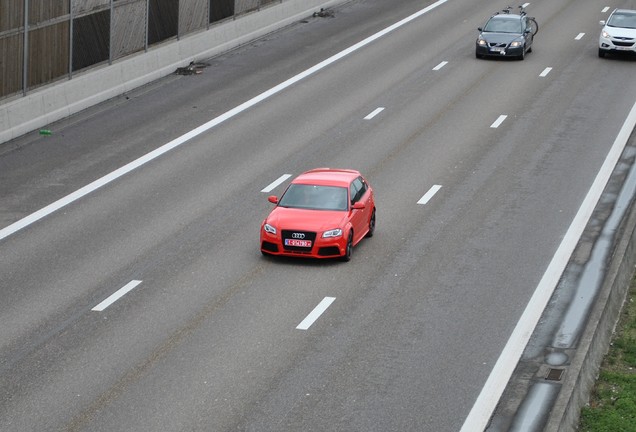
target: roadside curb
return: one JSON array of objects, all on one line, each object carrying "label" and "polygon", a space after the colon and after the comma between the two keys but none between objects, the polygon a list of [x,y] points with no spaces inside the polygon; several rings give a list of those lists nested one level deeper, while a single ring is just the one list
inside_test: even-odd
[{"label": "roadside curb", "polygon": [[[571,373],[567,374],[549,417],[544,432],[577,431],[581,409],[588,403],[590,394],[596,382],[603,359],[607,352],[626,297],[630,287],[636,263],[636,206],[632,195],[627,204],[626,215],[614,232],[614,242],[605,277],[599,294],[589,315],[588,320],[568,369]],[[632,148],[626,147],[625,153],[633,153],[636,137],[633,131],[629,139]],[[626,180],[635,176],[636,166],[632,165]],[[616,206],[620,206],[619,201]]]}]

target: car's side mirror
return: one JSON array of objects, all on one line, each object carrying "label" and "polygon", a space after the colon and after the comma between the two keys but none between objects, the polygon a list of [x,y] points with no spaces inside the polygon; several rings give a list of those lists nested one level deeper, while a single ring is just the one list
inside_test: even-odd
[{"label": "car's side mirror", "polygon": [[274,204],[278,204],[278,197],[273,195],[268,197],[268,201]]},{"label": "car's side mirror", "polygon": [[357,201],[359,202],[354,203],[352,207],[352,209],[357,210],[363,209],[365,208],[365,204],[363,202]]},{"label": "car's side mirror", "polygon": [[601,26],[605,26],[606,22],[604,20],[600,20],[602,21],[599,21],[599,23]]},{"label": "car's side mirror", "polygon": [[483,32],[482,27],[479,27],[477,28],[479,32],[480,31],[481,32],[482,30]]}]

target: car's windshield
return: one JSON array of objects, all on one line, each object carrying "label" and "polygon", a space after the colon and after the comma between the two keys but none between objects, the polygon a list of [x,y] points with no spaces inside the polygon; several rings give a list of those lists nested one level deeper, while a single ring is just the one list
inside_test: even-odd
[{"label": "car's windshield", "polygon": [[516,18],[504,18],[498,17],[496,18],[492,18],[489,20],[483,30],[487,32],[508,33],[522,33],[521,24],[521,20]]},{"label": "car's windshield", "polygon": [[279,201],[279,205],[284,207],[320,210],[331,210],[344,211],[348,209],[348,202],[347,188],[342,187],[299,184],[291,184]]},{"label": "car's windshield", "polygon": [[609,20],[608,25],[612,27],[629,28],[636,29],[636,13],[629,13],[615,12]]}]

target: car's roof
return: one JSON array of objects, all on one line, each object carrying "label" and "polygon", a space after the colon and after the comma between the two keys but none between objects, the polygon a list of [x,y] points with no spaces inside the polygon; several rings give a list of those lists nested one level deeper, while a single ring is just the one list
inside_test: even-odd
[{"label": "car's roof", "polygon": [[356,178],[361,175],[358,171],[350,169],[317,168],[305,172],[301,174],[292,181],[292,183],[299,184],[306,184],[323,185],[347,187]]},{"label": "car's roof", "polygon": [[520,19],[521,17],[521,15],[505,13],[506,14],[503,14],[498,13],[491,16],[491,19]]}]

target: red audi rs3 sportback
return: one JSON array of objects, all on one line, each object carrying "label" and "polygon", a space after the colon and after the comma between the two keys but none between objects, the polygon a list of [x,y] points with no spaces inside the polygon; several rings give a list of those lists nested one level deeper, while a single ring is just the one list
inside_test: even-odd
[{"label": "red audi rs3 sportback", "polygon": [[373,190],[366,180],[357,170],[318,168],[305,172],[294,179],[280,198],[271,195],[268,200],[277,205],[261,224],[260,239],[261,252],[265,255],[279,255],[318,258],[339,258],[345,261],[350,261],[353,247],[365,237],[371,237],[374,233],[376,218],[376,211]]}]

